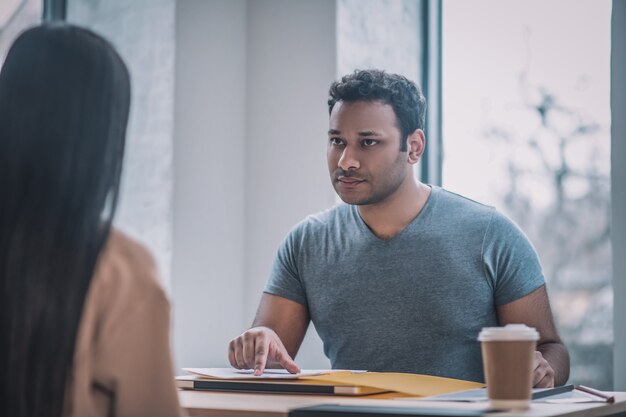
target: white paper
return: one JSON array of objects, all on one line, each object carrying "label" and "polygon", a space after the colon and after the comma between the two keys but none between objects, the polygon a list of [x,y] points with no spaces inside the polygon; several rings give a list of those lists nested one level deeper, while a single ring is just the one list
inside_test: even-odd
[{"label": "white paper", "polygon": [[[447,401],[470,402],[486,402],[488,401],[486,389],[478,389],[455,392],[428,397],[404,398],[398,398],[398,400],[435,401]],[[546,397],[532,400],[532,402],[558,403],[560,404],[596,402],[603,402],[603,401],[593,398],[587,394],[576,390],[572,390],[564,393],[556,394]],[[539,392],[545,389],[533,389],[533,392]]]},{"label": "white paper", "polygon": [[[426,401],[447,401],[470,402],[480,402],[487,401],[487,397],[486,388],[476,389],[460,391],[427,397],[421,397],[411,398],[411,400]],[[404,400],[407,398],[399,398]]]},{"label": "white paper", "polygon": [[[240,370],[232,368],[183,368],[184,371],[191,374],[202,376],[207,378],[222,379],[295,379],[304,376],[313,376],[327,374],[334,372],[338,372],[341,370],[313,369],[301,370],[301,372],[297,374],[292,374],[284,369],[266,369],[262,375],[258,376],[254,376],[254,370]],[[365,372],[363,371],[352,371],[355,372]]]}]

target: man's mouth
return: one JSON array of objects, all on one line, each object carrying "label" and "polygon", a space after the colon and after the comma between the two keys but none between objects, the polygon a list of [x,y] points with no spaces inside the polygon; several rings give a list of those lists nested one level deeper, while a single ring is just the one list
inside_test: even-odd
[{"label": "man's mouth", "polygon": [[364,180],[360,178],[344,176],[337,176],[337,181],[347,185],[355,185],[359,183],[364,182]]}]

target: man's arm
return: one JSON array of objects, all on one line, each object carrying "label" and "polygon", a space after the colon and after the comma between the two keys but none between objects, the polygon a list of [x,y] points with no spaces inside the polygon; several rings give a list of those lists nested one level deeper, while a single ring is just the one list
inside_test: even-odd
[{"label": "man's arm", "polygon": [[540,335],[535,356],[535,367],[533,381],[534,387],[549,387],[565,384],[569,376],[569,355],[557,332],[554,322],[545,285],[543,285],[531,293],[515,301],[497,307],[498,320],[500,325],[515,323],[522,323],[537,329]]},{"label": "man's arm", "polygon": [[293,360],[298,351],[306,333],[309,323],[309,313],[305,306],[285,298],[269,294],[263,293],[252,328],[232,340],[229,345],[229,360],[232,366],[239,369],[255,369],[255,374],[261,375],[266,367],[283,367],[293,374],[301,371]]}]

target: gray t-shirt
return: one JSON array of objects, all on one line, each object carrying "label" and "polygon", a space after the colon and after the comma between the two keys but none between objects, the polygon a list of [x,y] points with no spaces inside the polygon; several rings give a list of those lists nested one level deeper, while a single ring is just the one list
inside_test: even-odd
[{"label": "gray t-shirt", "polygon": [[389,240],[382,240],[375,236],[361,218],[357,206],[342,204],[307,218],[296,226],[281,244],[265,292],[286,298],[306,306],[324,345],[324,351],[334,368],[427,374],[483,382],[481,354],[477,336],[482,327],[498,325],[495,306],[508,303],[527,295],[545,283],[536,251],[519,228],[496,210],[432,185],[432,192],[421,212],[402,232]]}]

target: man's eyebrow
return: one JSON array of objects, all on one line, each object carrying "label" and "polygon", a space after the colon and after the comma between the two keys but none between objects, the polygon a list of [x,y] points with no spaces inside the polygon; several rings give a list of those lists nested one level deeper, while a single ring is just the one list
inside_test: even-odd
[{"label": "man's eyebrow", "polygon": [[384,136],[382,133],[374,131],[361,131],[363,132],[358,132],[358,135],[362,137],[380,136]]},{"label": "man's eyebrow", "polygon": [[[385,135],[379,132],[369,130],[367,131],[362,131],[357,134],[361,137],[383,136]],[[329,135],[341,135],[341,131],[334,129],[330,129],[328,132]]]}]

